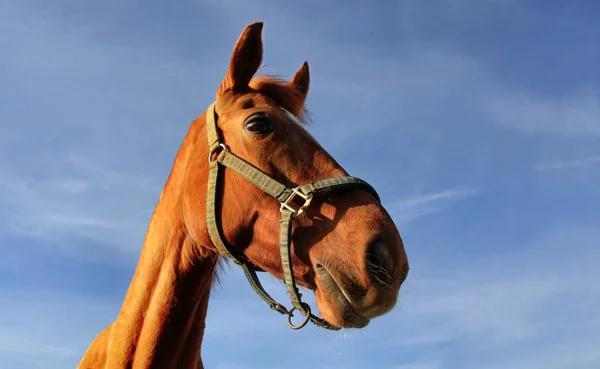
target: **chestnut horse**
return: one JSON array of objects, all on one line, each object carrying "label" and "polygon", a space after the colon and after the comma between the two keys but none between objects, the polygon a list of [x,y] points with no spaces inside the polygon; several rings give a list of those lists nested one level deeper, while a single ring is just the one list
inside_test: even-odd
[{"label": "chestnut horse", "polygon": [[[262,60],[262,22],[247,26],[235,45],[225,77],[217,90],[215,102],[193,122],[180,148],[149,225],[137,267],[117,319],[97,336],[84,355],[78,369],[203,368],[200,354],[209,297],[217,263],[221,256],[231,259],[244,270],[252,288],[275,310],[288,316],[290,327],[302,328],[309,320],[325,329],[362,328],[374,318],[388,312],[395,306],[400,287],[408,272],[408,263],[401,238],[391,218],[380,203],[378,195],[367,183],[349,175],[314,139],[303,127],[306,122],[305,100],[309,89],[309,69],[306,61],[289,82],[267,76],[255,76]],[[256,274],[257,270],[267,272],[285,281],[293,306],[289,309],[275,301],[263,290]],[[297,285],[314,291],[320,318],[302,301]]]}]

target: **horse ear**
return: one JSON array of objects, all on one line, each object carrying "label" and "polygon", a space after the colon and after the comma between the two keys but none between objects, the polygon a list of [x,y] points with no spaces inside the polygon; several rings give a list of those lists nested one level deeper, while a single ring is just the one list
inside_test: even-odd
[{"label": "horse ear", "polygon": [[293,87],[299,92],[303,95],[303,99],[305,100],[307,96],[310,84],[310,73],[309,69],[308,62],[305,61],[298,71],[294,75],[291,79],[288,85]]},{"label": "horse ear", "polygon": [[227,73],[218,90],[218,95],[228,90],[232,90],[246,87],[260,66],[263,54],[262,32],[263,22],[256,22],[246,27],[239,37],[233,51]]}]

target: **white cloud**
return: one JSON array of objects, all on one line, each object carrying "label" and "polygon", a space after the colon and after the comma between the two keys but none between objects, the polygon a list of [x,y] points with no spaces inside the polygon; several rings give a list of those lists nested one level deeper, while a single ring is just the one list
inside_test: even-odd
[{"label": "white cloud", "polygon": [[536,165],[535,169],[539,171],[550,170],[555,170],[564,169],[585,167],[593,165],[600,163],[600,155],[596,155],[583,158],[572,160],[557,161],[543,164]]},{"label": "white cloud", "polygon": [[452,199],[460,200],[478,193],[478,191],[468,190],[447,190],[439,192],[432,193],[405,199],[399,201],[395,204],[402,206],[411,207],[423,205],[443,200],[454,200]]},{"label": "white cloud", "polygon": [[600,362],[600,351],[597,349],[600,342],[597,336],[594,340],[584,339],[576,339],[558,344],[550,344],[537,350],[527,352],[518,357],[507,357],[499,358],[496,363],[486,364],[480,367],[482,369],[570,369],[574,368],[581,369],[597,369]]},{"label": "white cloud", "polygon": [[406,365],[402,365],[397,367],[391,368],[389,369],[438,369],[442,367],[440,361],[424,361],[420,360]]},{"label": "white cloud", "polygon": [[592,94],[572,95],[562,98],[548,98],[522,93],[517,93],[513,92],[492,97],[484,106],[491,115],[494,122],[528,134],[545,134],[562,135],[568,137],[600,137],[600,98]]},{"label": "white cloud", "polygon": [[[399,308],[390,313],[392,321],[373,321],[377,328],[361,339],[368,341],[379,336],[394,337],[387,341],[385,348],[394,351],[427,352],[428,361],[440,363],[440,368],[457,368],[467,364],[458,364],[444,347],[454,347],[469,356],[468,367],[521,369],[530,368],[592,368],[600,365],[600,354],[596,349],[600,343],[600,319],[596,307],[600,302],[600,286],[595,282],[600,276],[595,264],[599,254],[594,244],[600,235],[596,228],[546,230],[537,240],[510,251],[499,250],[495,255],[477,259],[471,258],[450,259],[440,256],[434,261],[413,258],[413,270],[404,288]],[[565,254],[558,265],[555,255]],[[567,253],[567,245],[575,245]],[[577,347],[577,355],[572,352]]]},{"label": "white cloud", "polygon": [[387,206],[394,220],[400,224],[409,222],[415,219],[425,215],[447,210],[456,204],[469,198],[481,193],[481,190],[463,189],[449,189],[443,191],[419,195],[405,198],[397,199]]},{"label": "white cloud", "polygon": [[86,348],[100,331],[117,316],[119,305],[104,300],[78,294],[64,292],[57,290],[50,291],[44,290],[33,291],[1,291],[0,296],[0,352],[3,363],[21,364],[22,367],[51,369],[75,366]]},{"label": "white cloud", "polygon": [[4,352],[4,355],[12,355],[42,357],[53,360],[61,360],[77,354],[76,350],[72,347],[64,345],[56,345],[36,339],[32,340],[30,337],[26,337],[25,332],[21,332],[9,331],[9,333],[4,332],[0,334],[0,352]]},{"label": "white cloud", "polygon": [[[59,239],[64,236],[73,235],[101,242],[128,254],[139,250],[152,209],[151,200],[158,197],[159,189],[151,185],[149,180],[132,175],[118,173],[98,166],[78,158],[73,166],[63,172],[65,177],[56,174],[54,179],[36,179],[0,170],[0,203],[2,207],[0,214],[5,230],[34,238]],[[84,257],[87,251],[79,245],[68,246],[59,241],[55,250]]]}]

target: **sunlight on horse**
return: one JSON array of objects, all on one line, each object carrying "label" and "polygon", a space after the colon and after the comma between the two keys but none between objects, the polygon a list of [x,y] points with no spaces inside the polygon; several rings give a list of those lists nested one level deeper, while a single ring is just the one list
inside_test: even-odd
[{"label": "sunlight on horse", "polygon": [[[311,322],[326,329],[363,328],[373,319],[388,312],[395,306],[400,287],[408,272],[408,263],[401,238],[392,220],[380,203],[377,193],[365,182],[349,175],[314,139],[303,127],[307,116],[304,106],[310,82],[308,63],[304,63],[289,82],[266,76],[254,77],[262,61],[262,23],[254,23],[245,29],[235,45],[226,75],[217,90],[215,102],[193,122],[180,148],[151,220],[135,272],[117,319],[95,338],[79,364],[80,369],[203,368],[200,354],[209,297],[219,256],[229,258],[242,268],[252,287],[271,308],[288,316],[290,326],[296,330]],[[262,288],[256,273],[263,271],[285,281],[292,304],[290,308],[273,300]],[[297,285],[314,291],[320,317],[301,298]]]}]

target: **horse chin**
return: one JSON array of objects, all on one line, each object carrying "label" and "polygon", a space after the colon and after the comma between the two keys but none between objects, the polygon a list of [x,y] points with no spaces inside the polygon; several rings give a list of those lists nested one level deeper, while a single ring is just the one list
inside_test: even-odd
[{"label": "horse chin", "polygon": [[370,319],[360,315],[354,309],[342,289],[333,277],[324,267],[317,266],[317,288],[315,291],[316,301],[320,312],[325,320],[332,325],[342,328],[364,328],[369,324]]}]

